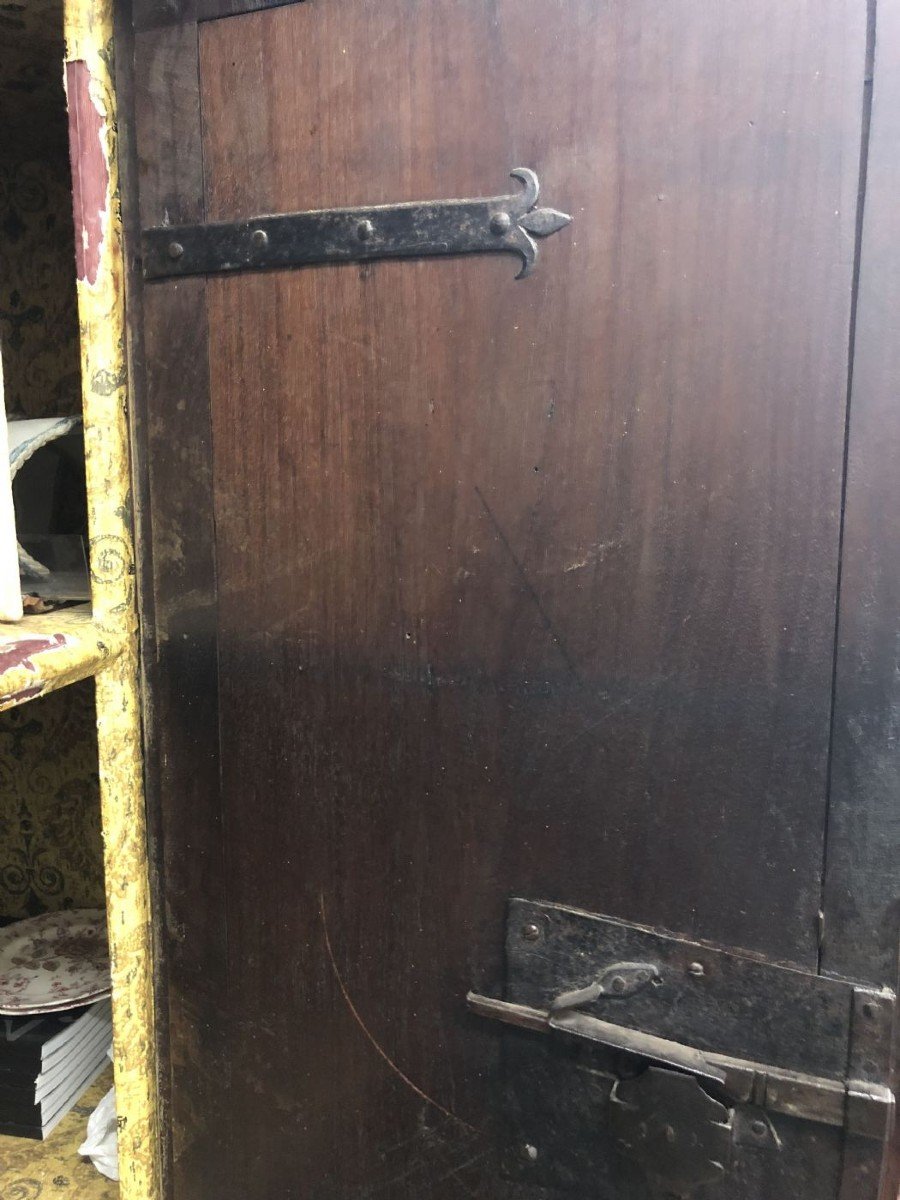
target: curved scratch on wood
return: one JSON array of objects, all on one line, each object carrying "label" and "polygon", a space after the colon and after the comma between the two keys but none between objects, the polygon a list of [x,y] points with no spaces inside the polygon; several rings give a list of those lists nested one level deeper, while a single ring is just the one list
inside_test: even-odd
[{"label": "curved scratch on wood", "polygon": [[324,894],[320,894],[320,911],[325,945],[332,971],[343,998],[352,1016],[371,1046],[392,1071],[421,1099],[447,1117],[473,1133],[478,1132],[475,1128],[429,1096],[410,1079],[390,1057],[370,1031],[349,995],[334,954],[329,934]]}]

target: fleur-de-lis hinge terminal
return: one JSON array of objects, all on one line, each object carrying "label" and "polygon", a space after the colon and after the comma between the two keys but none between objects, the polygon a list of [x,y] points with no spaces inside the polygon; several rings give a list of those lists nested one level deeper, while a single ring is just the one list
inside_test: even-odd
[{"label": "fleur-de-lis hinge terminal", "polygon": [[491,219],[490,228],[496,237],[502,235],[510,239],[510,248],[516,250],[523,257],[523,265],[517,278],[524,278],[532,272],[537,262],[538,250],[534,237],[544,238],[557,232],[573,221],[571,216],[555,209],[546,207],[537,207],[540,191],[540,184],[537,174],[529,168],[519,168],[513,170],[510,175],[523,183],[523,190],[518,194],[508,197],[499,198],[497,209]]}]

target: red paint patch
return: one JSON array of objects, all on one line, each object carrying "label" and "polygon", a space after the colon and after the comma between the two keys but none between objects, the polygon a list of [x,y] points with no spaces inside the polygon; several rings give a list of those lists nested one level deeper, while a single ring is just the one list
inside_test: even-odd
[{"label": "red paint patch", "polygon": [[0,707],[4,710],[24,701],[38,697],[44,692],[46,684],[36,684],[12,693],[4,697],[2,705]]},{"label": "red paint patch", "polygon": [[38,669],[32,661],[34,655],[63,647],[67,644],[67,637],[63,634],[55,634],[50,636],[25,638],[10,642],[0,643],[0,675],[12,670],[23,668],[33,673]]},{"label": "red paint patch", "polygon": [[100,262],[109,178],[102,133],[103,118],[90,95],[90,72],[83,59],[66,62],[66,87],[68,106],[69,138],[72,179],[77,271],[79,279],[92,285],[96,282]]}]

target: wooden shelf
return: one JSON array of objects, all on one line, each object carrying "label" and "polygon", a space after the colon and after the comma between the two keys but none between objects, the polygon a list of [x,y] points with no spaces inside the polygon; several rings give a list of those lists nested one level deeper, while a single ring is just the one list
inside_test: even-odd
[{"label": "wooden shelf", "polygon": [[89,605],[79,606],[41,615],[27,616],[16,623],[0,622],[0,710],[25,702],[47,692],[93,675],[114,656],[108,639],[94,622]]},{"label": "wooden shelf", "polygon": [[110,1066],[44,1142],[0,1136],[0,1197],[20,1197],[25,1200],[40,1196],[42,1200],[118,1200],[119,1185],[108,1180],[98,1172],[90,1161],[79,1157],[77,1150],[84,1140],[88,1115],[112,1085],[112,1070]]}]

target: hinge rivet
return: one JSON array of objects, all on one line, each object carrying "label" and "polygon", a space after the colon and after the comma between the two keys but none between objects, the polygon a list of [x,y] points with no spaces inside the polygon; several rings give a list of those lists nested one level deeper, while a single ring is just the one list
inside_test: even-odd
[{"label": "hinge rivet", "polygon": [[374,235],[375,229],[373,223],[369,220],[362,220],[357,227],[357,236],[360,241],[367,241]]},{"label": "hinge rivet", "polygon": [[610,983],[611,990],[615,992],[620,993],[625,990],[626,982],[622,976],[616,976],[613,977]]},{"label": "hinge rivet", "polygon": [[261,250],[267,247],[269,239],[265,230],[261,229],[255,229],[251,236],[251,242],[254,249]]},{"label": "hinge rivet", "polygon": [[753,1135],[758,1138],[762,1138],[766,1136],[767,1132],[767,1126],[762,1120],[756,1120],[751,1123],[750,1129]]},{"label": "hinge rivet", "polygon": [[696,977],[702,977],[705,973],[705,969],[703,964],[697,961],[695,961],[690,963],[687,969],[690,975]]},{"label": "hinge rivet", "polygon": [[176,241],[173,241],[169,243],[167,251],[170,259],[176,260],[182,256],[184,252],[184,248],[182,244]]},{"label": "hinge rivet", "polygon": [[525,940],[530,941],[535,941],[539,939],[541,932],[540,927],[534,923],[527,923],[522,930],[522,935]]},{"label": "hinge rivet", "polygon": [[512,225],[512,219],[509,213],[505,212],[499,212],[492,217],[490,223],[490,230],[494,235],[501,236],[509,231]]},{"label": "hinge rivet", "polygon": [[524,1154],[527,1159],[532,1162],[536,1161],[539,1156],[538,1149],[533,1145],[527,1143],[524,1147]]}]

